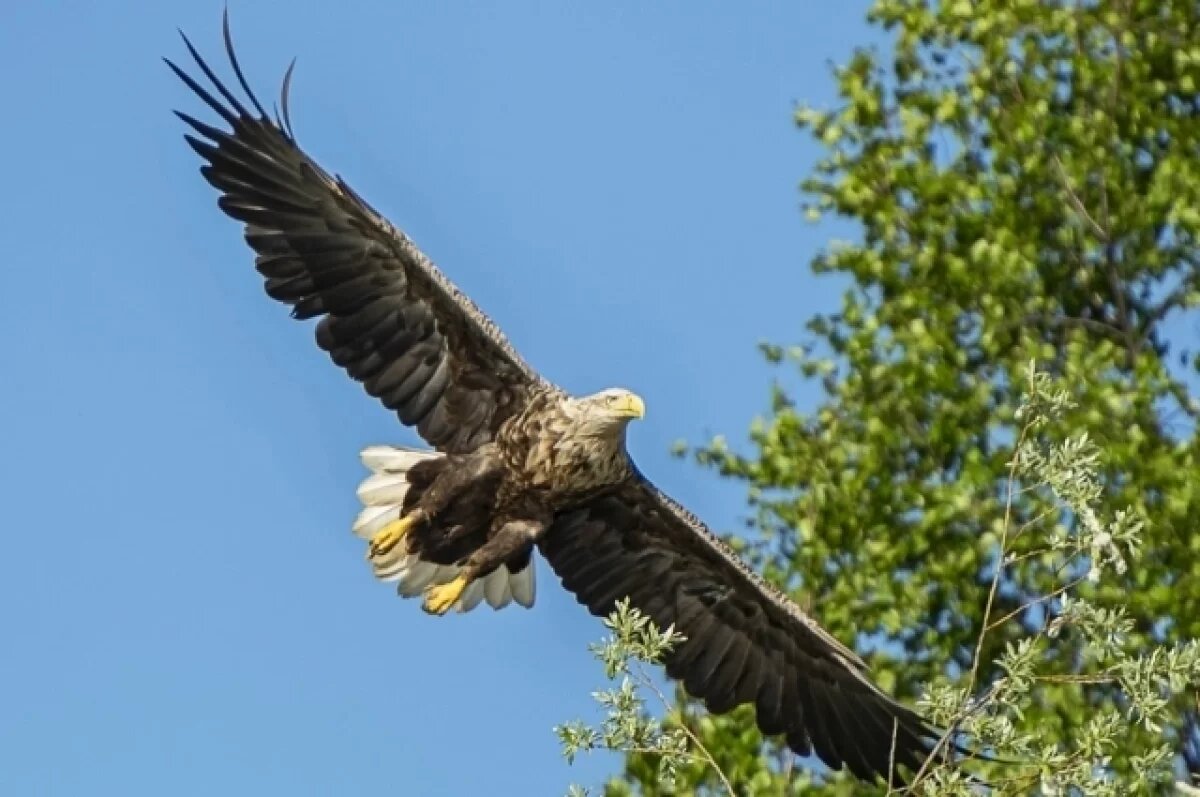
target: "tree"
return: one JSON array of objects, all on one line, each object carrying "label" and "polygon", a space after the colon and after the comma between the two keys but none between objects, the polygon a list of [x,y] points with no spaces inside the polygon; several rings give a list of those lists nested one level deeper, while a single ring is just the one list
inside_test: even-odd
[{"label": "tree", "polygon": [[[734,451],[719,439],[692,452],[700,462],[747,484],[754,528],[740,548],[841,638],[858,643],[882,685],[910,702],[939,679],[982,693],[1001,676],[1004,650],[1046,629],[1064,610],[1059,591],[1065,580],[1097,611],[1126,610],[1131,624],[1124,644],[1136,649],[1200,637],[1200,403],[1188,384],[1200,370],[1194,309],[1200,302],[1200,12],[1194,0],[974,0],[877,0],[868,19],[893,34],[891,54],[859,50],[835,74],[842,103],[832,110],[801,109],[796,121],[826,146],[826,154],[802,185],[811,219],[833,214],[859,223],[860,240],[832,245],[812,261],[814,272],[846,275],[851,282],[839,312],[809,319],[803,346],[764,345],[765,356],[785,369],[771,392],[771,415],[752,424],[749,451]],[[1093,584],[1087,573],[1104,552],[1089,548],[1062,573],[1045,540],[1079,540],[1087,521],[1074,512],[1050,512],[1052,499],[1035,489],[1005,494],[1021,424],[1015,416],[1030,360],[1070,389],[1070,406],[1045,434],[1063,439],[1085,432],[1102,453],[1097,511],[1112,517],[1126,508],[1141,530],[1143,554],[1137,565]],[[797,772],[785,751],[758,738],[747,708],[717,719],[680,703],[689,725],[731,779],[752,795],[867,793],[848,779]],[[1036,681],[1020,726],[1046,740],[1072,743],[1105,707],[1128,708],[1117,684]],[[1040,663],[1064,673],[1080,672],[1092,654],[1082,636],[1069,634],[1036,651]],[[1200,725],[1194,701],[1171,704],[1175,723],[1161,732],[1193,768]],[[659,787],[655,757],[634,753],[610,793],[671,794]],[[1127,777],[1161,733],[1133,723],[1126,738],[1109,752],[1114,776]],[[680,769],[681,793],[720,789],[710,769],[698,764]],[[793,401],[797,377],[817,383],[823,397],[814,408]],[[1045,534],[1006,535],[1045,523]]]}]

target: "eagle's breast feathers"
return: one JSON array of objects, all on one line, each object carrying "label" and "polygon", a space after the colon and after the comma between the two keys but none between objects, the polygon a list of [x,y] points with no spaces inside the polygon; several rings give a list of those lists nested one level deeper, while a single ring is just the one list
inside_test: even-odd
[{"label": "eagle's breast feathers", "polygon": [[625,450],[623,434],[597,434],[586,428],[580,416],[582,411],[567,394],[555,388],[546,388],[531,396],[524,410],[501,425],[496,440],[514,488],[533,491],[541,495],[551,510],[557,512],[619,484],[631,476],[632,468]]}]

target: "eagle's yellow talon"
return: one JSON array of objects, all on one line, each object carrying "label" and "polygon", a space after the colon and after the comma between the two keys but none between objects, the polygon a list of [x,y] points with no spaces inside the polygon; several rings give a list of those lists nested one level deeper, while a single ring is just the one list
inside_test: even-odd
[{"label": "eagle's yellow talon", "polygon": [[431,587],[426,590],[423,607],[425,611],[432,614],[441,615],[448,611],[459,599],[469,583],[467,578],[460,576],[448,583]]},{"label": "eagle's yellow talon", "polygon": [[372,558],[385,555],[401,542],[416,523],[417,516],[413,513],[390,522],[372,537],[369,543],[368,558]]}]

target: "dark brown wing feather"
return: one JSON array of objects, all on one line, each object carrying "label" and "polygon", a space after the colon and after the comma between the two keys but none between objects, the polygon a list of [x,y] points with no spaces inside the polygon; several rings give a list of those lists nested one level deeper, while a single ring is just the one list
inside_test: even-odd
[{"label": "dark brown wing feather", "polygon": [[814,752],[831,768],[847,767],[860,778],[888,777],[891,762],[915,772],[936,743],[939,734],[914,712],[895,702],[869,681],[864,662],[742,562],[693,515],[639,476],[616,493],[559,517],[540,541],[540,548],[563,583],[594,615],[606,616],[623,596],[662,627],[672,625],[688,639],[665,660],[667,673],[717,714],[749,702],[755,704],[757,723],[764,734],[785,734],[789,747],[803,756]]},{"label": "dark brown wing feather", "polygon": [[222,101],[170,61],[166,63],[231,129],[223,131],[179,112],[178,116],[200,135],[185,138],[207,163],[200,172],[221,194],[218,204],[228,215],[246,223],[246,240],[257,253],[256,264],[270,296],[292,306],[295,318],[322,317],[316,328],[316,340],[335,362],[434,446],[451,453],[469,450],[489,439],[502,421],[518,411],[540,378],[525,364],[495,325],[400,232],[352,191],[344,181],[325,172],[297,146],[288,117],[287,88],[292,73],[289,67],[282,94],[283,118],[270,119],[248,87],[234,55],[225,18],[225,44],[233,70],[253,109],[248,109],[222,84],[184,36],[189,52]]}]

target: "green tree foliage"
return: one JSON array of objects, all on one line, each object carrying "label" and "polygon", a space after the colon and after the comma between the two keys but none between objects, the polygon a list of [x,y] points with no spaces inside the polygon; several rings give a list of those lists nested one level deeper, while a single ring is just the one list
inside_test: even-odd
[{"label": "green tree foliage", "polygon": [[[803,184],[812,220],[831,214],[858,222],[859,240],[832,245],[813,260],[813,270],[850,278],[840,312],[811,318],[801,347],[764,346],[765,355],[785,369],[772,391],[770,416],[752,424],[750,450],[737,452],[718,440],[694,452],[700,461],[747,483],[755,527],[742,549],[837,635],[865,650],[880,683],[903,699],[914,702],[936,681],[982,693],[1004,673],[1004,652],[1047,630],[1064,611],[1059,591],[1068,582],[1090,611],[1126,613],[1125,644],[1141,650],[1200,637],[1200,403],[1187,387],[1200,368],[1194,310],[1200,303],[1200,10],[1194,0],[878,0],[868,17],[893,35],[889,54],[860,50],[834,72],[842,101],[832,110],[802,109],[796,121],[825,145],[826,154]],[[1105,550],[1083,549],[1064,566],[1047,541],[1081,539],[1088,518],[1059,510],[1041,490],[1016,490],[1009,508],[1006,490],[1021,424],[1016,415],[1031,359],[1070,390],[1070,406],[1045,434],[1059,443],[1083,433],[1102,454],[1094,511],[1109,518],[1127,510],[1143,541],[1140,560],[1097,581],[1086,577]],[[692,729],[743,794],[869,794],[846,777],[813,776],[756,734],[748,708],[721,718],[690,711]],[[1120,685],[1065,679],[1035,682],[1017,728],[1047,742],[1076,743],[1111,708],[1129,714]],[[1181,754],[1196,731],[1195,698],[1175,700],[1162,731],[1136,722],[1109,754],[1113,775],[1124,779],[1164,737]],[[624,779],[608,786],[610,794],[720,793],[720,784],[703,765],[680,768],[678,792],[661,787],[655,756],[631,754]],[[1031,653],[1056,673],[1083,673],[1094,653],[1084,635],[1066,633]],[[817,384],[823,397],[811,408],[792,400],[797,378]],[[1001,549],[1006,557],[990,600]]]},{"label": "green tree foliage", "polygon": [[[1103,518],[1102,454],[1085,433],[1056,443],[1054,431],[1075,404],[1070,392],[1031,366],[1022,403],[1014,415],[1021,425],[1009,464],[998,556],[1006,565],[994,570],[971,665],[955,678],[939,679],[918,703],[934,723],[966,733],[977,749],[990,749],[1015,758],[984,774],[993,795],[1023,797],[1035,789],[1041,794],[1107,797],[1162,790],[1177,777],[1172,747],[1160,731],[1173,720],[1171,698],[1200,683],[1200,639],[1181,644],[1145,643],[1124,607],[1107,609],[1078,596],[1085,583],[1094,585],[1137,566],[1143,553],[1142,521],[1126,510]],[[682,639],[670,629],[661,630],[625,601],[605,621],[613,635],[592,649],[616,688],[593,693],[607,715],[598,728],[576,721],[556,728],[567,760],[596,749],[648,755],[657,763],[656,792],[675,791],[681,768],[689,768],[688,788],[714,776],[724,797],[762,791],[802,791],[807,783],[764,768],[748,781],[729,777],[693,726],[699,721],[686,704],[673,706],[643,666],[658,661]],[[1091,703],[1089,720],[1064,740],[1039,728],[1022,731],[1026,715],[1040,703],[1046,685],[1105,687],[1104,701]],[[1042,567],[1060,573],[1060,585],[991,620],[1002,578],[1020,563],[1036,555]],[[980,792],[963,768],[938,757],[912,776],[908,791],[926,797],[966,797]],[[1022,624],[1024,636],[1008,645],[995,664],[1002,675],[976,694],[979,657],[990,634],[1010,624]],[[1028,522],[1015,526],[1014,509],[1019,495],[1036,495],[1045,508]],[[649,694],[668,712],[666,724],[646,712]],[[1128,756],[1128,771],[1117,773],[1110,764],[1115,748]],[[1150,732],[1145,748],[1129,742],[1137,724]],[[1024,615],[1035,610],[1043,615],[1040,624],[1027,624]],[[1073,652],[1068,658],[1048,649],[1065,645]],[[1065,515],[1076,521],[1073,529],[1060,522]],[[587,789],[575,786],[570,795],[587,795]]]}]

